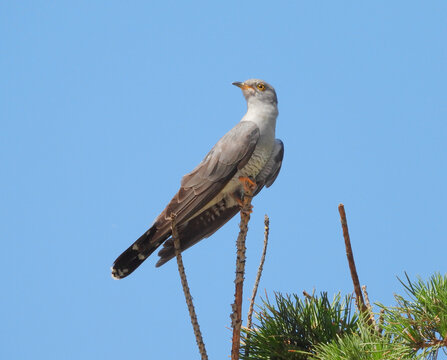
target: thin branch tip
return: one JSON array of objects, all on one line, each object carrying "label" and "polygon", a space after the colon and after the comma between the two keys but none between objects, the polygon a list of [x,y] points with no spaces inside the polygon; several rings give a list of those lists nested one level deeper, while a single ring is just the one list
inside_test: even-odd
[{"label": "thin branch tip", "polygon": [[345,242],[346,254],[348,262],[356,296],[356,304],[359,310],[364,313],[368,315],[368,309],[365,303],[360,285],[358,274],[357,272],[352,249],[345,210],[344,206],[341,202],[338,207],[340,215],[340,219],[342,227],[344,240]]},{"label": "thin branch tip", "polygon": [[263,249],[259,266],[254,285],[250,302],[249,310],[247,318],[247,328],[251,330],[252,324],[252,317],[254,306],[255,299],[257,294],[259,284],[262,274],[266,256],[268,242],[269,232],[269,218],[267,213],[264,218],[264,240]]},{"label": "thin branch tip", "polygon": [[185,271],[182,259],[181,250],[180,240],[178,235],[176,223],[176,214],[172,212],[170,216],[171,220],[171,228],[175,254],[177,261],[178,269],[186,302],[190,316],[191,321],[196,339],[196,341],[202,360],[208,360],[208,358],[200,329],[197,318],[192,298],[187,280]]}]

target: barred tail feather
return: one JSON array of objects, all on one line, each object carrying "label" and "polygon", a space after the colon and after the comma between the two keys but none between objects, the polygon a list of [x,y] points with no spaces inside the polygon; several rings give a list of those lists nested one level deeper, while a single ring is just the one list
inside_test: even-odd
[{"label": "barred tail feather", "polygon": [[158,248],[161,243],[160,241],[154,242],[153,239],[157,229],[153,226],[139,238],[126,250],[116,259],[112,267],[112,277],[115,279],[121,279],[131,274],[136,269]]}]

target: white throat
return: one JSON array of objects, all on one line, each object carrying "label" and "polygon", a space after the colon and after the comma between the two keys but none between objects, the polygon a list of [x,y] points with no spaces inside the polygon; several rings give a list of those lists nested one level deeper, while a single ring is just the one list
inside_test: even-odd
[{"label": "white throat", "polygon": [[253,98],[251,98],[247,103],[247,112],[241,121],[249,121],[253,122],[257,124],[262,134],[267,132],[274,136],[275,132],[276,123],[276,119],[278,115],[278,109],[276,104],[263,102]]}]

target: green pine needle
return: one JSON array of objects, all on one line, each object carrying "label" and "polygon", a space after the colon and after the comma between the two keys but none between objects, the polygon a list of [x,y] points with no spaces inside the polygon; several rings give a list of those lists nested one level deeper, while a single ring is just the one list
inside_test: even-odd
[{"label": "green pine needle", "polygon": [[406,281],[401,281],[407,296],[395,295],[397,306],[389,307],[378,304],[383,310],[383,320],[378,322],[381,330],[376,329],[375,324],[370,325],[364,316],[359,316],[352,306],[352,296],[343,298],[338,293],[331,302],[325,292],[316,297],[312,296],[302,300],[296,295],[285,295],[275,292],[275,301],[263,300],[259,310],[256,314],[257,323],[254,329],[243,329],[240,359],[277,360],[302,359],[327,360],[375,360],[436,359],[439,352],[447,353],[447,275],[434,274],[426,283],[419,278],[413,283],[406,274]]},{"label": "green pine needle", "polygon": [[394,307],[389,307],[379,304],[385,311],[385,323],[384,330],[391,334],[397,339],[402,341],[415,352],[419,351],[425,356],[435,357],[438,351],[441,350],[447,355],[447,275],[442,276],[438,272],[426,282],[419,278],[413,283],[406,274],[406,282],[400,281],[404,287],[409,298],[407,299],[400,295],[394,295],[398,305]]},{"label": "green pine needle", "polygon": [[256,317],[259,323],[254,330],[243,329],[243,339],[244,345],[241,350],[241,359],[268,359],[272,360],[287,359],[307,359],[314,351],[315,345],[328,342],[336,337],[351,332],[357,328],[358,315],[351,313],[352,299],[349,295],[342,302],[340,294],[335,296],[331,303],[328,298],[327,293],[321,293],[320,297],[302,300],[296,295],[283,295],[275,292],[275,305],[271,304],[269,300],[263,301],[260,312],[256,313]]}]

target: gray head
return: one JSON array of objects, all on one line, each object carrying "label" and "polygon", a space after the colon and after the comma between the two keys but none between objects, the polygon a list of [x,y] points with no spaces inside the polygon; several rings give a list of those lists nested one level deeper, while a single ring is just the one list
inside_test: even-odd
[{"label": "gray head", "polygon": [[246,99],[248,104],[252,103],[259,102],[266,104],[270,104],[277,105],[277,98],[276,93],[274,89],[271,85],[264,81],[259,79],[250,79],[243,82],[233,82],[233,85],[237,86],[242,89],[243,94]]}]

